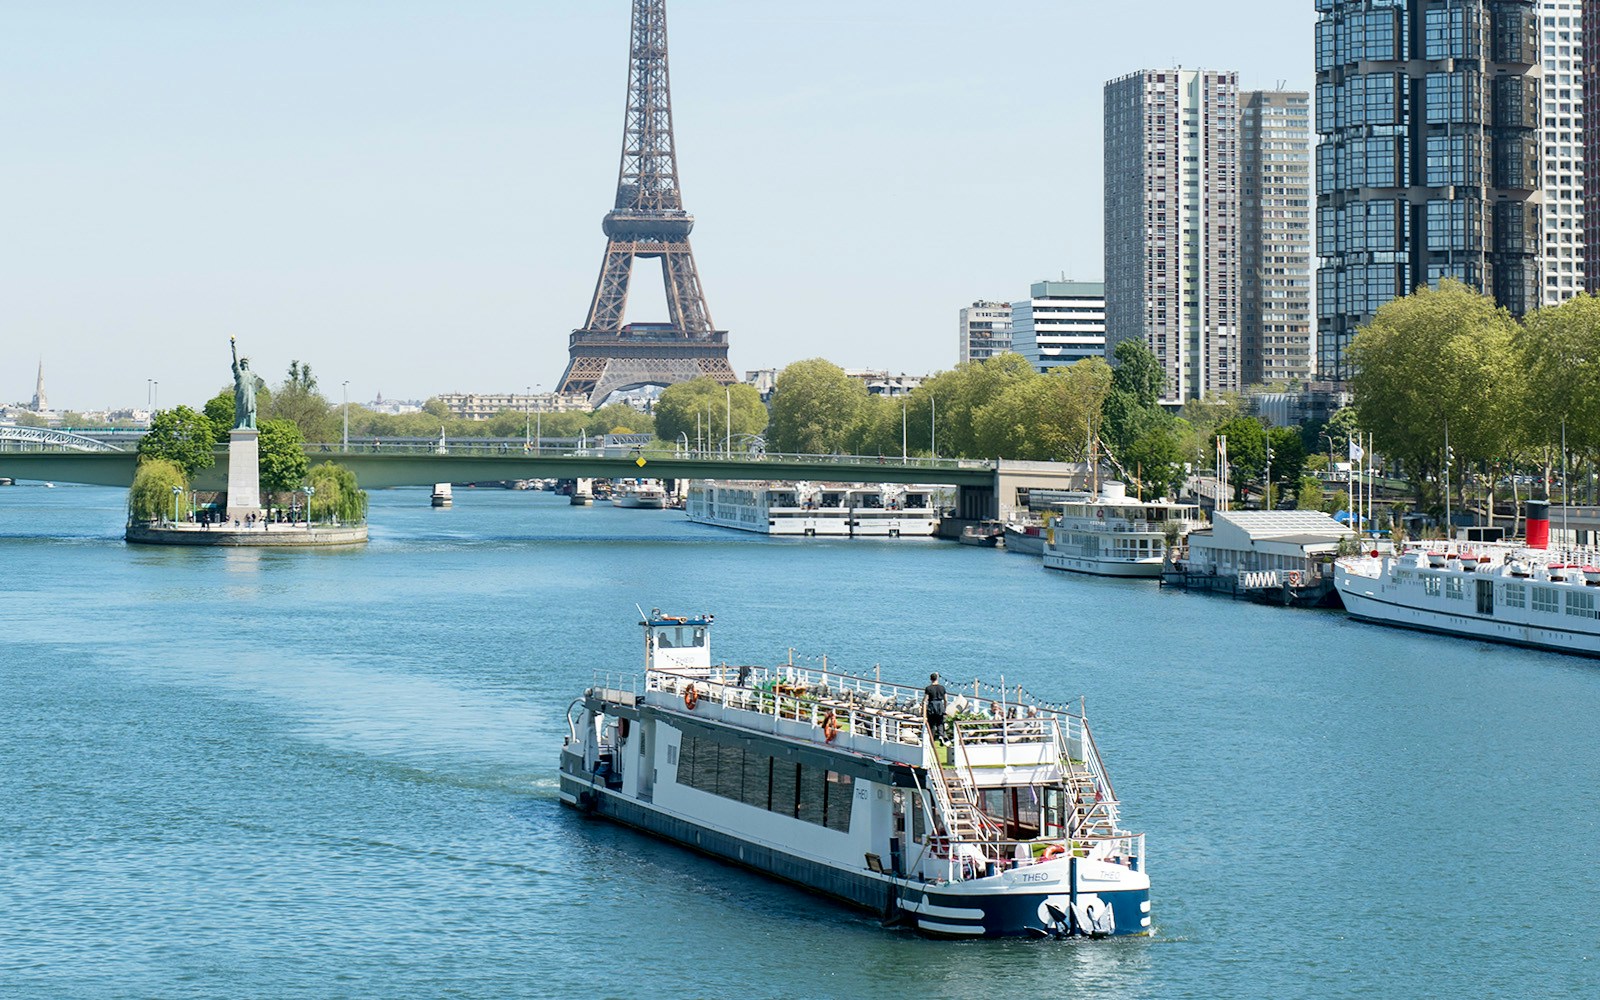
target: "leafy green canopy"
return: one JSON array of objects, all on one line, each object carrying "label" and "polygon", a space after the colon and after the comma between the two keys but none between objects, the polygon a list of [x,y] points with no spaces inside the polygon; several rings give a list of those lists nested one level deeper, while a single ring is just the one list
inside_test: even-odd
[{"label": "leafy green canopy", "polygon": [[769,415],[757,389],[751,385],[739,384],[726,387],[712,379],[701,378],[667,387],[656,402],[654,409],[655,434],[665,442],[687,440],[692,446],[697,439],[719,448],[729,435],[736,441],[743,436],[760,434],[768,427]]},{"label": "leafy green canopy", "polygon": [[282,419],[262,421],[259,428],[259,479],[261,488],[269,492],[288,492],[301,486],[307,480],[308,460],[304,450],[304,441],[298,426],[291,421]]},{"label": "leafy green canopy", "polygon": [[335,518],[344,523],[355,523],[364,519],[368,509],[368,495],[359,488],[354,473],[349,469],[331,462],[324,462],[310,469],[307,479],[314,491],[310,500],[312,520],[323,521]]},{"label": "leafy green canopy", "polygon": [[128,499],[130,520],[141,522],[155,521],[172,516],[174,509],[174,490],[188,491],[188,480],[182,469],[176,462],[160,457],[146,456],[139,459]]},{"label": "leafy green canopy", "polygon": [[216,436],[212,421],[203,414],[181,404],[173,409],[158,411],[152,419],[149,431],[140,441],[138,452],[141,458],[158,458],[170,461],[180,468],[185,476],[191,476],[199,470],[210,467],[215,461],[214,451]]}]

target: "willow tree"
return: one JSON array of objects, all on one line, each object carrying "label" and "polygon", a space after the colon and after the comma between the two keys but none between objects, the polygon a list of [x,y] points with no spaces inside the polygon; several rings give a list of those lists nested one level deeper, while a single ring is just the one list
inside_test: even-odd
[{"label": "willow tree", "polygon": [[182,468],[173,460],[146,455],[138,460],[135,475],[129,491],[128,500],[130,521],[145,522],[158,520],[173,513],[175,491],[182,492],[188,490],[188,480]]},{"label": "willow tree", "polygon": [[[1372,434],[1378,451],[1404,460],[1420,493],[1426,480],[1437,479],[1444,463],[1446,429],[1457,471],[1472,463],[1498,461],[1515,443],[1524,408],[1523,386],[1513,349],[1518,323],[1490,297],[1448,278],[1435,290],[1424,289],[1381,306],[1371,323],[1360,331],[1348,349],[1359,424]],[[1455,484],[1464,488],[1465,476],[1456,475]]]}]

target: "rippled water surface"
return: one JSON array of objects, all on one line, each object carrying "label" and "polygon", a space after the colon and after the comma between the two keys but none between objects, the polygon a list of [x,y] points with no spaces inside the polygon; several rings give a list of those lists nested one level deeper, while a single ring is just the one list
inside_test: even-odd
[{"label": "rippled water surface", "polygon": [[[35,997],[341,996],[1074,997],[1592,997],[1600,994],[1600,762],[1600,663],[1363,627],[1332,613],[1294,612],[1047,572],[1024,557],[939,543],[771,540],[690,525],[675,513],[571,508],[551,495],[458,489],[454,510],[431,510],[425,490],[374,493],[372,543],[362,551],[297,553],[130,548],[120,541],[122,494],[102,488],[0,488],[0,995]],[[770,881],[559,809],[555,767],[567,703],[594,679],[636,674],[641,653],[634,605],[716,612],[718,657],[774,662],[788,650],[914,682],[931,668],[959,677],[1002,675],[1050,698],[1084,697],[1132,827],[1147,832],[1156,937],[1089,944],[934,943]]]}]

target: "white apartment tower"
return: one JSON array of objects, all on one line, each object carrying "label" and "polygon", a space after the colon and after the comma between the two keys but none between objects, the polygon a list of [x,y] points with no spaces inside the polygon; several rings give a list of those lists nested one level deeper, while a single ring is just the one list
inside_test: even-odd
[{"label": "white apartment tower", "polygon": [[1012,307],[1010,303],[1000,302],[978,301],[960,310],[959,325],[959,363],[980,362],[1012,350]]},{"label": "white apartment tower", "polygon": [[1105,285],[1100,282],[1063,281],[1038,281],[1030,286],[1030,299],[1015,302],[1011,308],[1011,330],[1012,350],[1025,358],[1040,373],[1090,358],[1104,358],[1106,354]]},{"label": "white apartment tower", "polygon": [[1240,389],[1239,96],[1236,72],[1176,69],[1137,72],[1107,83],[1104,92],[1106,334],[1109,348],[1126,339],[1142,337],[1166,368],[1167,383],[1162,402],[1172,405]]},{"label": "white apartment tower", "polygon": [[1544,169],[1542,225],[1542,287],[1540,305],[1557,305],[1584,291],[1586,271],[1584,231],[1584,112],[1582,0],[1539,0],[1537,7],[1541,38],[1541,110],[1540,151]]}]

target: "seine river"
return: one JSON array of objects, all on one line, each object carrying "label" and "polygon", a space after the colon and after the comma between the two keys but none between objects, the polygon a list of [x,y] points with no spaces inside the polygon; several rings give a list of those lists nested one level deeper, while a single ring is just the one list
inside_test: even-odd
[{"label": "seine river", "polygon": [[[374,493],[372,543],[362,551],[303,553],[139,549],[121,543],[122,493],[94,488],[0,488],[0,996],[11,997],[1045,997],[1593,997],[1600,994],[1600,663],[1381,630],[1332,613],[1291,611],[1044,571],[1034,559],[940,543],[772,540],[690,525],[679,513],[571,508],[553,495],[459,490],[454,510],[432,510],[420,489]],[[915,683],[932,668],[956,677],[999,675],[1055,699],[1084,696],[1132,828],[1147,832],[1156,936],[1099,943],[933,942],[761,878],[560,809],[555,768],[567,703],[594,679],[637,672],[641,649],[635,606],[715,612],[717,656],[775,663],[788,649]]]}]

